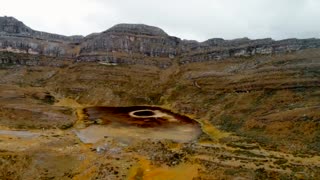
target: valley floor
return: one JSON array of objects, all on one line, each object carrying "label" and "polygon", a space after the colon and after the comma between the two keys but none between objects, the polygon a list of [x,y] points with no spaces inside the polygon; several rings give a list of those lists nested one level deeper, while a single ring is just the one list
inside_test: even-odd
[{"label": "valley floor", "polygon": [[[68,60],[41,59],[42,65],[29,66],[9,64],[0,64],[0,179],[213,179],[320,179],[320,55],[318,49],[301,51],[293,54],[279,55],[270,57],[265,56],[243,59],[232,59],[183,65],[177,63],[166,69],[151,66],[133,65],[120,65],[112,66],[95,63],[75,63]],[[158,106],[189,117],[197,121],[201,126],[201,135],[195,140],[181,142],[165,139],[152,139],[129,137],[106,136],[97,142],[88,144],[81,141],[76,132],[89,126],[78,122],[88,118],[82,113],[83,108],[95,106],[139,106],[142,105]],[[15,54],[9,54],[14,58]]]}]

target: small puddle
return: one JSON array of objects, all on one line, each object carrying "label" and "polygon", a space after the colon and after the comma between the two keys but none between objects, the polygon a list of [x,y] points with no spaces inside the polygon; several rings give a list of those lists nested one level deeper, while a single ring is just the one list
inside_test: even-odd
[{"label": "small puddle", "polygon": [[8,136],[12,136],[22,138],[32,138],[37,137],[41,134],[37,133],[33,133],[28,131],[22,131],[6,130],[0,130],[0,136],[3,135]]},{"label": "small puddle", "polygon": [[76,130],[77,136],[85,143],[94,143],[106,137],[112,137],[132,139],[132,138],[145,139],[168,139],[180,142],[186,142],[194,140],[201,134],[201,129],[199,124],[195,121],[189,118],[158,107],[140,106],[133,106],[129,107],[89,107],[83,109],[83,123],[90,126],[83,129]]}]

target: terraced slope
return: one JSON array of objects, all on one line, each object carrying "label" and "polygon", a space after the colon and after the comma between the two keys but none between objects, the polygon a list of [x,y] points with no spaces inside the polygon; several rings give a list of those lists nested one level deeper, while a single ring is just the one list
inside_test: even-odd
[{"label": "terraced slope", "polygon": [[[214,38],[203,42],[189,41],[170,36],[159,28],[141,24],[123,24],[117,25],[101,33],[95,33],[86,37],[76,36],[67,37],[33,30],[14,18],[0,16],[0,179],[184,179],[320,179],[320,39],[292,39],[277,41],[270,39],[251,40],[247,38],[228,40]],[[117,120],[108,127],[108,111],[92,116],[86,111],[96,106],[106,109],[125,106],[153,107],[148,109],[161,109],[160,114],[163,122],[169,120],[167,115],[163,116],[163,111],[186,116],[195,124],[196,130],[194,136],[178,142],[179,137],[167,138],[180,132],[188,137],[187,130],[177,124],[168,131],[164,123],[161,128],[156,126],[147,131],[137,126],[130,129],[123,123],[120,127]],[[100,135],[96,141],[85,141],[83,135]],[[150,119],[138,119],[140,121],[126,124],[146,124]],[[103,133],[107,129],[115,133]],[[129,117],[130,121],[138,120]]]},{"label": "terraced slope", "polygon": [[[320,80],[319,76],[320,56],[319,49],[310,49],[292,53],[269,56],[258,56],[243,58],[231,58],[220,61],[201,62],[181,65],[178,60],[173,60],[171,66],[165,69],[150,65],[120,65],[91,62],[81,62],[38,56],[9,53],[1,53],[0,84],[0,151],[0,177],[8,177],[17,178],[32,177],[45,178],[67,179],[75,178],[146,179],[161,174],[163,178],[170,177],[185,178],[183,169],[188,169],[190,178],[214,179],[242,177],[247,178],[264,179],[268,178],[315,179],[319,178],[320,133]],[[107,137],[102,141],[88,145],[80,141],[74,132],[78,127],[72,125],[81,117],[81,108],[96,106],[135,106],[137,105],[156,105],[193,118],[201,124],[203,132],[195,142],[179,143],[168,140],[130,140],[121,138]],[[52,167],[53,159],[60,159],[56,164]],[[27,131],[18,133],[14,130],[22,130]]]}]

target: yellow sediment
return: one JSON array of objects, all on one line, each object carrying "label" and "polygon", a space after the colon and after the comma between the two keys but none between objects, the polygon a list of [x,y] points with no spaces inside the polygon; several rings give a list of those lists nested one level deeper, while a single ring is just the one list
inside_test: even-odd
[{"label": "yellow sediment", "polygon": [[139,179],[144,180],[164,180],[162,179],[171,180],[191,180],[198,176],[198,170],[200,166],[195,164],[181,164],[174,167],[169,167],[165,166],[161,167],[154,167],[151,163],[151,162],[143,158],[139,158],[140,160],[138,165],[131,168],[127,179],[130,180],[135,180]]},{"label": "yellow sediment", "polygon": [[82,129],[80,128],[84,128],[86,127],[85,122],[85,121],[87,117],[87,116],[84,112],[82,107],[78,107],[76,110],[77,120],[74,125],[74,127],[78,128]]},{"label": "yellow sediment", "polygon": [[214,126],[208,121],[206,120],[204,120],[199,122],[201,124],[202,130],[214,140],[218,140],[222,138],[227,137],[231,134],[226,132],[221,131]]},{"label": "yellow sediment", "polygon": [[62,98],[61,100],[60,98],[58,102],[53,105],[58,106],[63,106],[73,108],[79,108],[84,106],[80,104],[75,100],[70,98]]},{"label": "yellow sediment", "polygon": [[209,135],[212,140],[216,140],[217,141],[222,138],[227,137],[231,134],[230,133],[224,132],[220,130],[214,126],[207,120],[196,120],[194,116],[195,115],[193,115],[188,114],[184,116],[186,116],[192,119],[193,119],[198,122],[201,126],[202,131],[208,135]]},{"label": "yellow sediment", "polygon": [[168,142],[168,147],[171,151],[175,152],[179,152],[181,150],[182,146],[182,144],[173,142],[169,143],[171,142]]},{"label": "yellow sediment", "polygon": [[78,119],[75,124],[74,127],[83,128],[85,126],[84,123],[85,118],[86,120],[86,115],[84,114],[83,109],[83,108],[88,106],[80,104],[75,100],[70,98],[62,98],[64,99],[60,99],[57,103],[53,104],[56,106],[61,106],[68,107],[72,108],[76,110],[76,114]]},{"label": "yellow sediment", "polygon": [[74,180],[79,180],[90,179],[95,175],[98,170],[96,166],[92,166],[92,163],[95,159],[96,158],[94,153],[90,152],[87,151],[91,146],[92,145],[83,144],[82,147],[85,152],[86,150],[86,155],[82,162],[78,168],[81,173],[72,178]]},{"label": "yellow sediment", "polygon": [[77,107],[76,112],[78,119],[78,121],[83,121],[86,117],[86,115],[84,113],[83,108],[78,108]]}]

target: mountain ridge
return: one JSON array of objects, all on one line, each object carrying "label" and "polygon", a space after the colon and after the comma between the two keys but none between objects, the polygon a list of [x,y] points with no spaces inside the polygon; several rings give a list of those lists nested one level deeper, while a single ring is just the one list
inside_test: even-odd
[{"label": "mountain ridge", "polygon": [[43,55],[57,57],[71,58],[80,61],[99,61],[123,64],[150,64],[160,66],[165,68],[172,64],[172,59],[178,59],[180,64],[217,60],[233,57],[248,57],[256,55],[268,55],[298,51],[303,49],[316,48],[320,48],[320,39],[313,38],[307,39],[286,39],[277,41],[270,38],[252,40],[248,38],[242,38],[230,40],[225,40],[221,38],[212,38],[202,42],[191,40],[183,40],[178,37],[171,36],[161,29],[157,27],[143,24],[118,24],[100,33],[93,33],[87,36],[66,36],[33,30],[15,17],[0,17],[0,51],[7,51]]},{"label": "mountain ridge", "polygon": [[[196,179],[320,179],[320,58],[319,39],[300,40],[292,39],[277,41],[270,39],[251,40],[247,38],[228,40],[213,38],[204,42],[190,41],[167,35],[156,27],[136,25],[121,25],[104,33],[95,33],[82,38],[78,41],[73,41],[64,36],[36,33],[14,19],[9,20],[0,35],[0,179],[131,179],[157,178],[164,179],[175,177],[175,173],[160,177],[167,172],[175,172],[182,175],[180,179],[192,178],[185,171],[197,173]],[[171,140],[171,136],[180,136],[181,129],[188,136],[194,132],[179,126],[166,126],[166,130],[156,127],[153,135],[129,126],[120,126],[122,120],[113,125],[107,123],[115,118],[114,114],[108,114],[103,107],[113,107],[129,116],[128,112],[119,109],[132,106],[145,108],[144,113],[158,107],[166,110],[161,112],[170,112],[194,119],[201,127],[201,133],[196,140],[185,142]],[[171,117],[160,117],[158,122],[173,121]],[[153,120],[148,118],[137,118],[137,123]],[[87,144],[96,137],[102,138],[99,142]],[[170,129],[175,130],[174,134],[168,133]],[[140,136],[132,137],[130,132]],[[140,110],[129,113],[135,115]],[[194,170],[187,168],[194,165]]]}]

